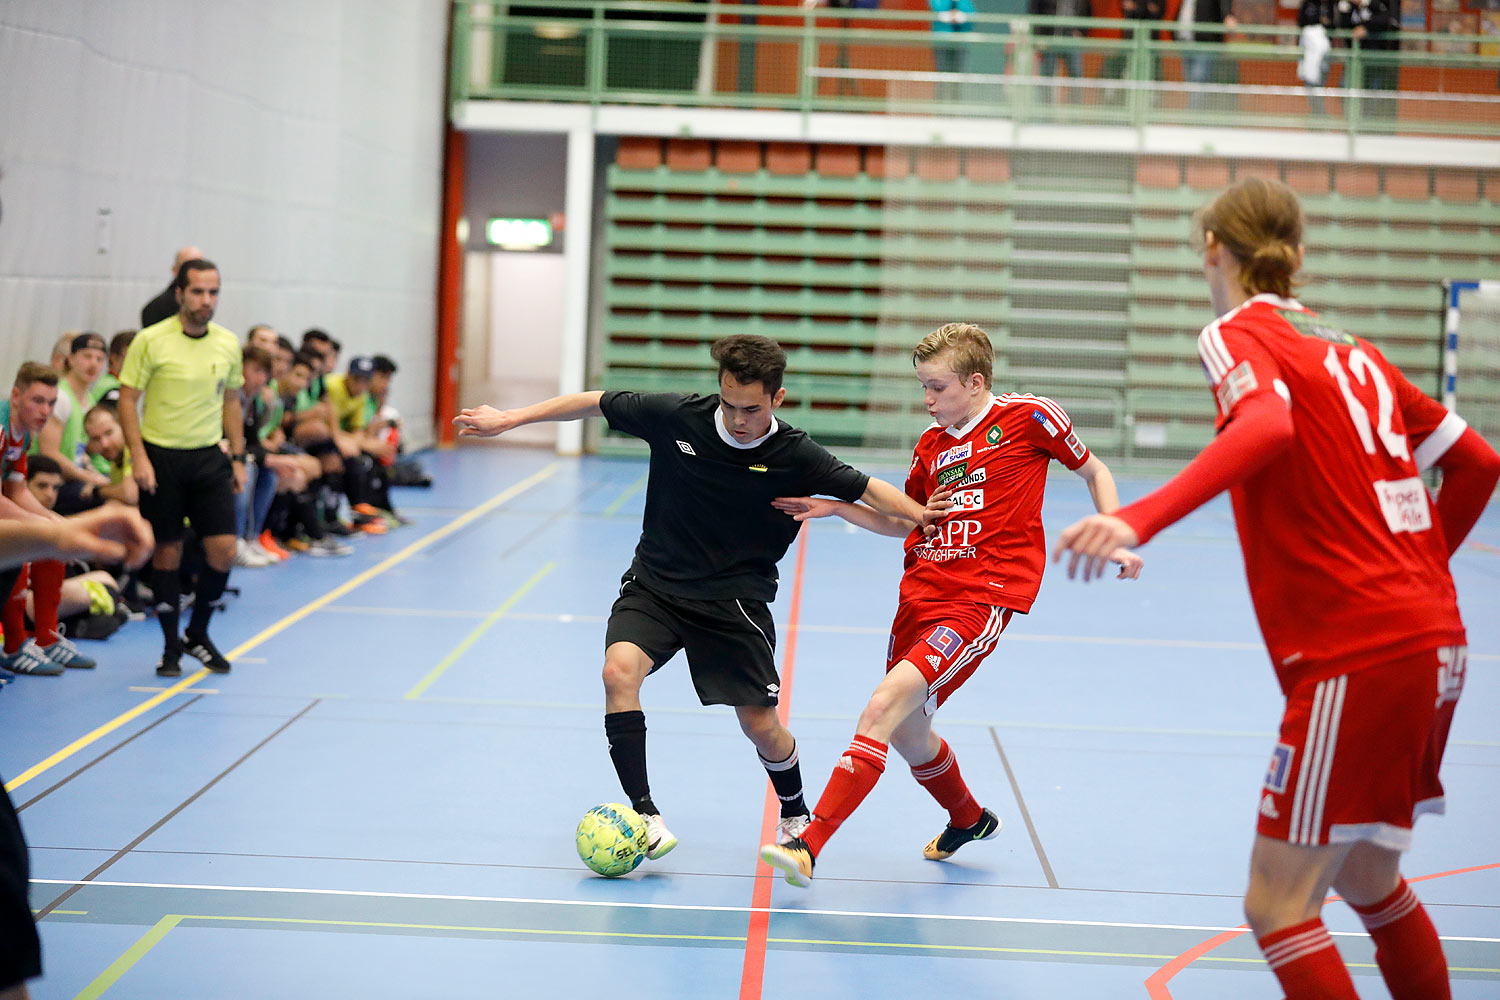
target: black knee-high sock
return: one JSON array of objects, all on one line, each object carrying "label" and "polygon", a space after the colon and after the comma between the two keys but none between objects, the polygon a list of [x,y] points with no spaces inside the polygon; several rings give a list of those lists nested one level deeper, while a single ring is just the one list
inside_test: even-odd
[{"label": "black knee-high sock", "polygon": [[276,493],[267,516],[266,527],[274,538],[285,539],[288,535],[288,525],[292,501],[292,495],[289,490]]},{"label": "black knee-high sock", "polygon": [[339,475],[325,474],[316,481],[318,499],[323,508],[322,514],[325,520],[330,521],[337,519],[339,509],[343,477]]},{"label": "black knee-high sock", "polygon": [[189,636],[196,638],[206,637],[214,603],[223,595],[229,574],[215,570],[206,564],[199,573],[194,602],[188,628]]},{"label": "black knee-high sock", "polygon": [[181,639],[179,629],[181,598],[180,574],[177,569],[167,570],[155,569],[152,574],[150,581],[154,597],[156,614],[164,635],[166,652],[181,652]]},{"label": "black knee-high sock", "polygon": [[604,716],[606,734],[609,744],[609,752],[622,788],[630,799],[632,807],[641,814],[659,814],[658,810],[651,798],[647,776],[646,757],[646,725],[643,711],[608,713]]},{"label": "black knee-high sock", "polygon": [[311,489],[296,494],[292,501],[292,507],[296,521],[300,522],[301,528],[314,542],[326,536],[321,517],[318,512],[315,496]]},{"label": "black knee-high sock", "polygon": [[809,813],[804,797],[797,748],[794,740],[792,751],[783,761],[775,762],[757,754],[768,775],[780,801],[780,813],[782,817],[805,815]]},{"label": "black knee-high sock", "polygon": [[365,456],[344,459],[343,490],[351,506],[368,502],[367,490],[365,485],[366,477],[366,460]]}]

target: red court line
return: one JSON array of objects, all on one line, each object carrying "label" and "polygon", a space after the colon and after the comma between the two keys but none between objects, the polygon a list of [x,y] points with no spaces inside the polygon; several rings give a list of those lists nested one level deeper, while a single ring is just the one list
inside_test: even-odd
[{"label": "red court line", "polygon": [[[775,874],[764,862],[757,862],[739,996],[741,1000],[761,1000],[771,897]],[[809,532],[805,523],[799,535],[788,622],[784,643],[785,652],[781,669],[777,714],[783,726],[788,724],[806,549]],[[780,815],[780,803],[768,780],[759,844],[770,843],[774,838]]]},{"label": "red court line", "polygon": [[[1179,972],[1201,956],[1225,943],[1248,932],[1248,925],[1242,925],[1238,928],[1221,933],[1197,945],[1173,959],[1150,976],[1145,982],[1149,997],[1153,1000],[1174,1000],[1166,984]],[[1500,862],[1419,876],[1410,877],[1405,880],[1413,883],[1480,871],[1500,868]],[[1339,896],[1331,896],[1327,902],[1339,900]]]}]

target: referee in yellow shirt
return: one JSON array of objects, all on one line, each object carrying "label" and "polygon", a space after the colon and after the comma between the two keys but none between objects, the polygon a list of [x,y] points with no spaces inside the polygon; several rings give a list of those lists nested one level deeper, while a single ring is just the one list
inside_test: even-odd
[{"label": "referee in yellow shirt", "polygon": [[[212,322],[221,285],[217,266],[198,257],[180,265],[174,284],[179,313],[141,331],[130,344],[120,376],[119,414],[140,494],[140,509],[156,533],[152,580],[157,615],[165,636],[165,650],[155,673],[164,677],[180,676],[184,650],[214,672],[227,673],[231,665],[208,638],[208,625],[214,603],[222,596],[235,555],[235,495],[245,482],[243,424],[239,390],[243,382],[240,345],[234,333]],[[179,574],[185,518],[204,545],[207,565],[199,574],[191,617],[184,635],[178,632],[181,600]],[[224,437],[230,442],[229,455],[218,446]],[[138,401],[144,398],[144,407],[138,416]]]}]

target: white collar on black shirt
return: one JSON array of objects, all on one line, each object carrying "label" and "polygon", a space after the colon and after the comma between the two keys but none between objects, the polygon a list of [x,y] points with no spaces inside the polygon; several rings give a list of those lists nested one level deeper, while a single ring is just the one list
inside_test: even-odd
[{"label": "white collar on black shirt", "polygon": [[762,444],[778,431],[779,427],[776,418],[772,415],[769,429],[766,434],[752,441],[746,443],[735,439],[724,424],[722,406],[715,408],[715,426],[721,439],[732,447],[743,450],[753,448]]},{"label": "white collar on black shirt", "polygon": [[986,416],[997,401],[995,397],[991,392],[986,403],[971,420],[961,427],[955,428],[951,427],[945,428],[945,432],[957,439],[961,439],[971,433]]}]

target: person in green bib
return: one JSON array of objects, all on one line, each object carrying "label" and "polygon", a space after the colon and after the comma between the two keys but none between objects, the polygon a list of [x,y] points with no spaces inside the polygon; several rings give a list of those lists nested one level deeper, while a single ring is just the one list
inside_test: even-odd
[{"label": "person in green bib", "polygon": [[33,452],[51,458],[61,470],[63,481],[55,510],[64,515],[89,509],[102,503],[104,498],[94,491],[109,484],[109,479],[94,469],[88,458],[84,418],[95,398],[94,387],[106,365],[105,341],[98,333],[84,332],[73,338],[58,387],[57,402],[51,417],[36,438]]},{"label": "person in green bib", "polygon": [[118,377],[121,370],[126,352],[137,331],[133,330],[123,330],[116,333],[109,342],[107,369],[94,384],[90,392],[91,398],[89,405],[106,400],[113,402],[118,400],[120,382]]},{"label": "person in green bib", "polygon": [[[243,423],[240,391],[243,380],[240,342],[232,332],[212,322],[220,291],[220,275],[214,263],[200,258],[182,263],[174,284],[179,313],[142,330],[131,343],[120,377],[119,416],[130,453],[132,475],[138,485],[140,509],[155,532],[157,544],[152,560],[152,585],[166,645],[156,673],[164,677],[180,676],[183,651],[215,673],[229,672],[230,664],[209,638],[208,626],[214,603],[222,596],[235,555],[235,496],[245,485]],[[185,519],[202,541],[207,564],[198,577],[194,605],[186,631],[179,636],[181,562]],[[229,440],[228,454],[218,446],[222,438]]]}]

